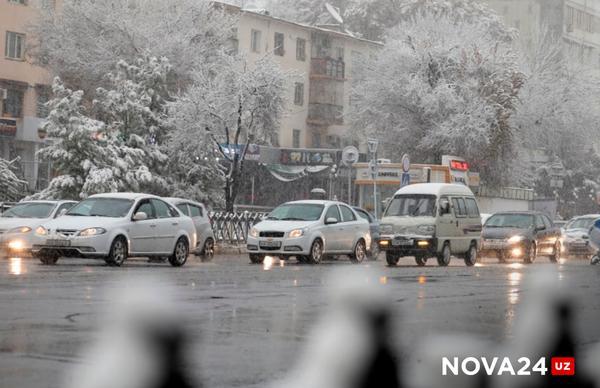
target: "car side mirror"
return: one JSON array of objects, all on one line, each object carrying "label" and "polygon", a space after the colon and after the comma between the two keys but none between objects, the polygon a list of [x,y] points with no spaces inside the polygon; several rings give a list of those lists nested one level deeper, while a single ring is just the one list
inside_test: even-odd
[{"label": "car side mirror", "polygon": [[133,221],[140,221],[148,219],[148,215],[144,212],[137,212],[133,217]]},{"label": "car side mirror", "polygon": [[535,231],[542,231],[546,229],[546,227],[544,226],[536,226],[535,229]]},{"label": "car side mirror", "polygon": [[337,224],[339,222],[336,218],[332,217],[326,219],[325,224],[328,225]]},{"label": "car side mirror", "polygon": [[64,208],[66,209],[62,209],[56,216],[56,217],[60,217],[67,213],[68,211],[68,209]]}]

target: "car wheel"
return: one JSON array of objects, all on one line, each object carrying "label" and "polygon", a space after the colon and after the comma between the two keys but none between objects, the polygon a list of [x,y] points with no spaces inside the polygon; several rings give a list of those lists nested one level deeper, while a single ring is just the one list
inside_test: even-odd
[{"label": "car wheel", "polygon": [[385,253],[386,259],[388,266],[396,266],[399,261],[400,257],[399,255],[388,251],[388,252]]},{"label": "car wheel", "polygon": [[478,258],[477,251],[477,246],[473,243],[467,252],[466,252],[464,260],[465,260],[465,264],[468,266],[474,266],[477,262]]},{"label": "car wheel", "polygon": [[594,254],[590,260],[590,264],[592,265],[596,265],[600,264],[600,256]]},{"label": "car wheel", "polygon": [[356,244],[354,249],[354,253],[350,256],[350,260],[354,263],[359,263],[363,262],[367,255],[365,242],[361,238]]},{"label": "car wheel", "polygon": [[379,245],[376,241],[373,241],[371,244],[371,248],[367,256],[367,259],[370,261],[376,261],[378,258],[380,252]]},{"label": "car wheel", "polygon": [[254,264],[262,264],[264,260],[265,257],[263,255],[255,254],[250,254],[249,257],[251,263]]},{"label": "car wheel", "polygon": [[125,238],[120,236],[115,239],[111,245],[110,252],[109,250],[109,255],[105,260],[109,265],[114,266],[121,266],[127,258],[128,254],[127,245]]},{"label": "car wheel", "polygon": [[415,261],[417,265],[417,266],[421,267],[425,266],[427,262],[427,258],[426,257],[421,255],[417,255],[416,257],[415,255]]},{"label": "car wheel", "polygon": [[214,241],[212,238],[208,238],[205,243],[202,251],[201,258],[202,261],[210,261],[212,260],[214,256],[215,246]]},{"label": "car wheel", "polygon": [[437,261],[439,266],[443,266],[444,267],[449,265],[451,258],[451,253],[450,244],[449,242],[445,242],[443,248],[442,247],[442,252],[437,255]]},{"label": "car wheel", "polygon": [[507,257],[505,252],[503,251],[497,251],[497,253],[496,253],[499,263],[506,263],[507,261]]},{"label": "car wheel", "polygon": [[323,257],[323,244],[321,240],[320,239],[316,239],[313,243],[311,247],[310,254],[308,257],[309,261],[309,263],[314,264],[318,264],[322,261]]},{"label": "car wheel", "polygon": [[560,260],[561,256],[561,245],[559,241],[558,240],[555,244],[553,254],[549,256],[550,261],[554,263],[556,263]]},{"label": "car wheel", "polygon": [[180,237],[177,241],[172,255],[169,258],[169,263],[174,267],[179,267],[183,266],[186,262],[189,254],[189,248],[187,240],[183,237]]},{"label": "car wheel", "polygon": [[40,262],[44,265],[55,265],[59,259],[59,255],[56,253],[47,253],[39,256]]},{"label": "car wheel", "polygon": [[531,242],[529,245],[529,248],[527,253],[524,258],[524,263],[529,264],[533,263],[535,261],[537,252],[536,251],[536,246],[535,242]]}]

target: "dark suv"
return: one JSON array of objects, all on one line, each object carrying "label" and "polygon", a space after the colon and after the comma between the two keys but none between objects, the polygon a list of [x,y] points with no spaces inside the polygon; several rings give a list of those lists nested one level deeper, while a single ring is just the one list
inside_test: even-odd
[{"label": "dark suv", "polygon": [[482,254],[494,253],[498,258],[500,262],[504,262],[509,258],[522,259],[524,263],[532,263],[537,256],[548,256],[552,262],[556,262],[560,259],[561,247],[561,230],[553,224],[549,217],[542,213],[536,212],[503,212],[494,214],[484,223],[482,234]]}]

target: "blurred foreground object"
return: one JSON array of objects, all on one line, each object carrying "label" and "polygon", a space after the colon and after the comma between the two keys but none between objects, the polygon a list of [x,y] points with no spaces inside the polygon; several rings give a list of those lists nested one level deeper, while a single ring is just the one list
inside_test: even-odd
[{"label": "blurred foreground object", "polygon": [[186,320],[185,315],[176,302],[168,297],[174,292],[157,291],[158,280],[146,279],[142,281],[134,281],[128,280],[128,284],[123,283],[110,292],[109,303],[110,308],[102,323],[102,331],[98,339],[83,357],[84,364],[76,369],[65,386],[74,388],[178,388],[199,387],[184,372],[184,367],[189,364],[185,358],[185,348],[188,338],[184,324]]}]

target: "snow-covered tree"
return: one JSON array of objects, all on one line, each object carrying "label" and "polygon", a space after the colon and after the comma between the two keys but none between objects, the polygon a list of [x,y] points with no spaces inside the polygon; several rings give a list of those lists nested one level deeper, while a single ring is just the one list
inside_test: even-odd
[{"label": "snow-covered tree", "polygon": [[17,160],[11,160],[11,161],[0,158],[0,201],[14,201],[23,197],[26,189],[27,182],[19,178],[14,171],[14,164]]},{"label": "snow-covered tree", "polygon": [[364,72],[353,90],[353,125],[356,130],[387,140],[385,150],[389,153],[408,152],[419,155],[423,162],[439,162],[442,154],[455,154],[467,157],[488,183],[496,183],[507,180],[507,170],[496,167],[512,158],[513,131],[509,122],[517,100],[517,95],[524,79],[518,68],[517,57],[510,46],[486,33],[487,26],[477,23],[465,23],[457,25],[455,20],[446,15],[420,14],[391,32],[390,38],[375,60],[363,66]]},{"label": "snow-covered tree", "polygon": [[250,144],[271,144],[276,142],[279,123],[284,104],[284,95],[289,86],[286,81],[288,77],[274,61],[271,57],[267,56],[250,65],[243,57],[230,57],[226,66],[200,68],[194,74],[194,85],[170,106],[175,128],[169,146],[174,169],[178,170],[177,177],[181,180],[180,185],[190,184],[198,187],[198,195],[205,195],[219,182],[223,183],[225,208],[232,212],[241,182],[243,178],[245,156]]},{"label": "snow-covered tree", "polygon": [[31,45],[29,52],[32,57],[61,77],[68,86],[82,90],[91,97],[105,75],[114,70],[115,64],[122,60],[132,63],[149,49],[153,56],[170,58],[179,83],[184,82],[193,70],[218,58],[232,36],[236,19],[208,0],[64,0],[61,6],[55,10],[44,7],[40,10],[41,19],[31,26],[33,34],[42,38],[28,41]]}]

